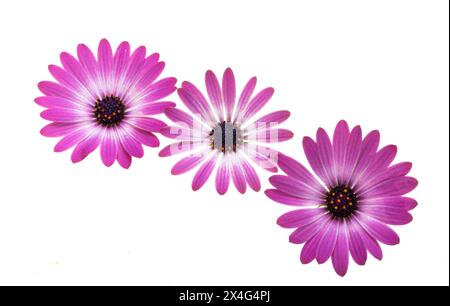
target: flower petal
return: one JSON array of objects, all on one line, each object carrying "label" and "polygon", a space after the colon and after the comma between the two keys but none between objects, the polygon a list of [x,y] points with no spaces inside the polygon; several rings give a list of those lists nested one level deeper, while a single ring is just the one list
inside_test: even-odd
[{"label": "flower petal", "polygon": [[184,173],[194,168],[199,164],[205,159],[205,155],[200,153],[196,153],[198,154],[193,154],[189,156],[185,157],[179,161],[173,166],[171,171],[172,175],[179,175]]},{"label": "flower petal", "polygon": [[220,161],[219,167],[217,171],[215,182],[217,192],[221,195],[224,195],[227,191],[229,186],[230,180],[230,171],[227,157],[224,155],[222,159]]},{"label": "flower petal", "polygon": [[117,160],[120,166],[124,168],[124,169],[128,169],[131,165],[132,161],[131,155],[127,152],[121,143],[118,143],[117,150]]},{"label": "flower petal", "polygon": [[245,111],[243,116],[241,119],[242,123],[246,121],[254,115],[260,110],[261,110],[274,94],[274,89],[272,88],[266,88],[259,93],[249,102],[248,106]]},{"label": "flower petal", "polygon": [[93,120],[93,118],[90,118],[84,113],[76,110],[64,108],[50,108],[52,109],[43,110],[45,111],[41,112],[41,117],[46,120],[57,122],[67,123],[71,123],[83,121],[88,120]]},{"label": "flower petal", "polygon": [[331,186],[335,186],[338,182],[337,177],[337,172],[335,166],[332,143],[327,133],[323,128],[319,128],[317,132],[317,148],[318,152],[324,172],[327,178],[328,178],[328,182],[331,182]]},{"label": "flower petal", "polygon": [[304,137],[303,142],[303,146],[305,154],[309,163],[311,167],[317,175],[328,187],[333,186],[333,182],[328,179],[327,173],[322,164],[317,146],[313,139],[309,137]]},{"label": "flower petal", "polygon": [[72,147],[77,144],[85,138],[86,138],[89,129],[87,128],[80,128],[68,134],[59,141],[56,145],[54,149],[55,152],[62,152]]},{"label": "flower petal", "polygon": [[359,233],[361,229],[356,226],[354,222],[351,221],[347,223],[348,229],[349,250],[351,255],[355,262],[359,265],[363,265],[366,263],[367,259],[367,251],[365,246],[364,241]]},{"label": "flower petal", "polygon": [[97,133],[95,132],[82,141],[77,145],[72,153],[71,158],[73,163],[77,163],[83,160],[98,147],[102,138],[102,133]]},{"label": "flower petal", "polygon": [[348,125],[345,120],[341,120],[337,125],[334,132],[333,137],[333,144],[332,142],[335,166],[337,178],[339,182],[342,182],[344,178],[343,172],[349,169],[344,168],[345,161],[345,157],[347,145],[350,135],[350,130]]},{"label": "flower petal", "polygon": [[225,111],[226,115],[226,119],[227,121],[231,121],[231,117],[233,112],[234,107],[236,98],[236,89],[235,78],[233,72],[230,68],[227,68],[224,73],[223,75],[222,86],[222,92]]},{"label": "flower petal", "polygon": [[241,158],[241,163],[243,171],[244,172],[246,181],[250,188],[257,192],[261,189],[261,185],[260,180],[255,170],[252,165],[251,165],[246,161],[244,157]]},{"label": "flower petal", "polygon": [[242,168],[240,159],[242,159],[236,155],[238,154],[233,154],[231,158],[231,163],[230,170],[232,179],[235,186],[238,191],[242,194],[244,194],[246,190],[246,182],[245,175]]},{"label": "flower petal", "polygon": [[282,171],[286,173],[287,175],[292,177],[300,181],[305,185],[309,186],[314,190],[321,194],[325,194],[326,192],[325,188],[321,185],[313,175],[301,164],[292,158],[280,153],[278,155],[278,165]]},{"label": "flower petal", "polygon": [[274,201],[283,204],[295,206],[317,206],[316,202],[311,200],[299,198],[288,194],[283,192],[276,189],[269,189],[265,191],[266,196],[273,200]]},{"label": "flower petal", "polygon": [[345,221],[340,223],[339,223],[337,240],[335,248],[332,256],[332,260],[333,266],[337,274],[343,277],[347,272],[349,264],[349,251],[348,238],[347,227]]},{"label": "flower petal", "polygon": [[325,195],[315,190],[304,184],[304,183],[289,176],[279,175],[275,175],[271,177],[270,176],[269,180],[272,185],[279,190],[287,194],[303,199],[315,201],[317,205],[323,204]]},{"label": "flower petal", "polygon": [[400,238],[393,230],[383,223],[380,222],[373,218],[367,216],[364,214],[360,213],[357,215],[357,219],[360,224],[372,237],[381,242],[387,245],[395,245],[400,243]]},{"label": "flower petal", "polygon": [[391,196],[400,196],[408,193],[415,189],[418,185],[418,181],[414,178],[410,177],[396,177],[398,178],[393,178],[385,181],[365,190],[360,192],[360,196],[364,196],[366,198],[374,198],[382,196],[382,197]]},{"label": "flower petal", "polygon": [[195,149],[200,146],[201,143],[197,142],[189,141],[182,141],[174,143],[173,143],[165,147],[159,152],[159,156],[162,157],[166,157],[171,156],[185,152],[189,151],[193,151]]},{"label": "flower petal", "polygon": [[208,70],[205,75],[205,82],[208,94],[214,111],[219,121],[220,122],[224,121],[224,115],[222,95],[221,89],[218,80],[216,76],[212,71]]},{"label": "flower petal", "polygon": [[325,227],[330,220],[330,219],[329,215],[323,215],[323,216],[319,218],[311,223],[298,228],[290,235],[289,240],[292,243],[297,244],[301,244],[306,242],[314,237],[320,230]]},{"label": "flower petal", "polygon": [[244,88],[240,96],[236,110],[235,122],[242,123],[243,116],[248,106],[248,104],[256,86],[257,81],[257,77],[252,77],[247,83],[244,87]]},{"label": "flower petal", "polygon": [[280,226],[286,228],[295,228],[304,226],[310,224],[326,214],[328,213],[325,210],[317,208],[307,208],[303,209],[294,210],[284,214],[278,218],[277,223]]},{"label": "flower petal", "polygon": [[215,167],[218,156],[217,152],[213,152],[210,158],[201,165],[199,169],[196,173],[193,179],[192,183],[192,187],[193,191],[197,191],[198,190],[206,183]]},{"label": "flower petal", "polygon": [[147,117],[133,117],[129,118],[126,118],[126,122],[140,129],[150,132],[159,132],[162,128],[167,126],[167,124],[160,120],[155,118]]},{"label": "flower petal", "polygon": [[101,159],[105,166],[110,167],[115,161],[117,157],[117,149],[118,145],[115,134],[115,131],[111,130],[107,130],[102,140],[100,149]]},{"label": "flower petal", "polygon": [[330,222],[319,243],[317,250],[316,259],[319,264],[325,263],[332,255],[335,248],[338,235],[338,228],[339,222],[334,221]]}]

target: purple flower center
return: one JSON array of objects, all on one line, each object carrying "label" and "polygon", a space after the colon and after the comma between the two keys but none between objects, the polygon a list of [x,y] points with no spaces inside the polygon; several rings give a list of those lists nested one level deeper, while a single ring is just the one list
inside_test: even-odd
[{"label": "purple flower center", "polygon": [[346,218],[350,216],[357,208],[358,200],[357,196],[352,189],[346,186],[340,185],[330,189],[326,196],[325,200],[328,211],[335,217],[340,218]]},{"label": "purple flower center", "polygon": [[210,135],[211,147],[220,151],[224,153],[235,152],[243,142],[242,132],[238,125],[231,122],[224,122],[226,121],[220,123],[211,131],[209,135]]},{"label": "purple flower center", "polygon": [[123,120],[125,113],[125,106],[121,99],[115,96],[112,95],[104,97],[103,99],[97,99],[93,109],[95,119],[96,119],[97,123],[103,126],[108,127],[114,126],[119,124]]}]

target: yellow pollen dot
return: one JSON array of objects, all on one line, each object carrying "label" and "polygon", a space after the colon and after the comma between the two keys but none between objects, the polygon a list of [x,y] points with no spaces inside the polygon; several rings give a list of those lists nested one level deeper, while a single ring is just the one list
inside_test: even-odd
[{"label": "yellow pollen dot", "polygon": [[344,210],[346,207],[346,205],[341,206],[343,207]]},{"label": "yellow pollen dot", "polygon": [[337,210],[338,208],[338,206],[334,206],[334,209]]},{"label": "yellow pollen dot", "polygon": [[351,202],[350,201],[349,206],[353,206],[353,203]]},{"label": "yellow pollen dot", "polygon": [[339,194],[339,197],[342,198],[343,198],[343,194]]},{"label": "yellow pollen dot", "polygon": [[346,200],[350,200],[350,197],[346,197]]},{"label": "yellow pollen dot", "polygon": [[348,189],[344,189],[344,192],[347,193],[348,191]]},{"label": "yellow pollen dot", "polygon": [[341,200],[339,199],[336,201],[339,203],[341,203]]},{"label": "yellow pollen dot", "polygon": [[337,193],[333,193],[332,196],[335,196],[336,194]]},{"label": "yellow pollen dot", "polygon": [[330,204],[334,204],[334,201],[330,201]]}]

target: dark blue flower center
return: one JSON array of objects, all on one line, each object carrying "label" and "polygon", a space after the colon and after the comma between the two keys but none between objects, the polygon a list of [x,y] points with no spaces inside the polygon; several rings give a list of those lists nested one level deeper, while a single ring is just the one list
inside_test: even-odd
[{"label": "dark blue flower center", "polygon": [[95,118],[98,124],[108,127],[114,126],[118,124],[123,120],[125,113],[125,106],[121,99],[115,96],[112,95],[104,97],[103,99],[97,99],[93,110]]},{"label": "dark blue flower center", "polygon": [[352,189],[347,186],[340,185],[330,189],[326,196],[325,202],[328,210],[334,217],[341,218],[346,218],[350,216],[357,208],[358,200],[357,196]]},{"label": "dark blue flower center", "polygon": [[224,153],[235,152],[240,145],[242,145],[243,141],[242,132],[240,128],[235,124],[231,122],[224,122],[226,121],[220,123],[211,131],[209,135],[210,135],[211,147],[220,151]]}]

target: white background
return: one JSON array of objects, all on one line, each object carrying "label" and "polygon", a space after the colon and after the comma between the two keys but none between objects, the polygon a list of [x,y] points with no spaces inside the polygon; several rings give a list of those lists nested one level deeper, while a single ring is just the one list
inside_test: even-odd
[{"label": "white background", "polygon": [[[0,284],[261,285],[449,285],[449,86],[448,1],[133,1],[41,1],[0,1],[0,140]],[[75,54],[77,44],[82,42],[95,49],[101,38],[108,38],[115,48],[122,40],[128,40],[134,48],[141,44],[159,53],[168,66],[163,75],[191,81],[204,89],[203,76],[208,68],[220,73],[228,66],[234,68],[239,90],[252,75],[259,76],[258,88],[273,86],[277,91],[265,111],[288,109],[293,114],[285,126],[295,131],[295,139],[276,147],[303,162],[305,158],[300,145],[303,136],[312,135],[320,125],[331,132],[338,120],[346,118],[351,125],[361,124],[365,133],[373,129],[380,129],[383,144],[396,144],[400,148],[396,161],[413,161],[412,174],[421,184],[411,195],[419,201],[412,224],[395,228],[402,240],[400,246],[383,247],[385,257],[381,263],[371,257],[363,268],[352,263],[345,279],[336,275],[330,263],[303,265],[299,262],[300,247],[288,243],[289,231],[275,225],[277,217],[291,208],[271,201],[261,193],[248,192],[243,196],[233,190],[222,197],[216,194],[212,180],[198,192],[190,191],[193,172],[177,177],[170,176],[170,169],[178,158],[158,158],[158,149],[147,149],[143,160],[134,159],[131,169],[125,171],[116,165],[108,169],[102,165],[98,151],[76,166],[70,162],[70,152],[53,154],[54,139],[41,137],[39,130],[46,122],[39,117],[41,108],[32,102],[40,94],[36,86],[39,81],[51,78],[47,70],[47,64],[59,64],[59,53],[65,50]],[[268,188],[268,174],[260,170],[263,188]],[[170,98],[181,105],[176,94]],[[162,139],[162,146],[170,142]]]}]

